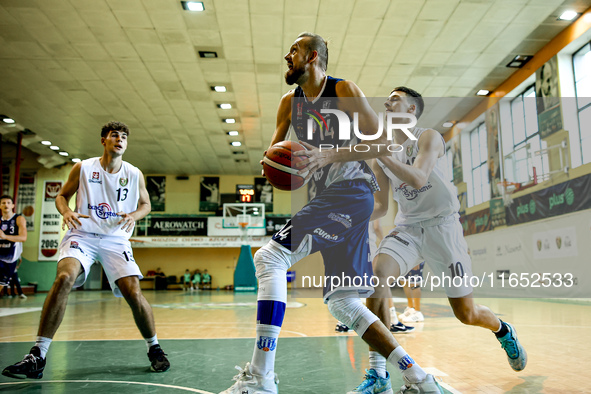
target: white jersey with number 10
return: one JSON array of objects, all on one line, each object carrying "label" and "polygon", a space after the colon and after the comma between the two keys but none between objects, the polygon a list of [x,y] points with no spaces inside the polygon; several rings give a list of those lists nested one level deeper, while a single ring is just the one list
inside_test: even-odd
[{"label": "white jersey with number 10", "polygon": [[100,158],[96,157],[82,161],[78,190],[76,200],[76,212],[90,216],[88,219],[81,218],[82,225],[77,231],[122,237],[129,239],[133,231],[127,232],[121,229],[122,225],[118,223],[122,217],[115,215],[119,212],[129,213],[136,210],[139,198],[139,179],[141,172],[134,166],[124,161],[119,171],[112,174],[105,171],[100,164]]}]

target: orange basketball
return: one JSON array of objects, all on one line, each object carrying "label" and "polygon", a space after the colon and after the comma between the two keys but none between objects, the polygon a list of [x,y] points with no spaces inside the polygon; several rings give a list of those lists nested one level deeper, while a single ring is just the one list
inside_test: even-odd
[{"label": "orange basketball", "polygon": [[300,169],[296,168],[295,164],[300,161],[305,159],[305,156],[293,156],[291,152],[306,150],[306,148],[297,142],[291,141],[283,141],[274,145],[267,151],[263,161],[263,166],[265,175],[269,182],[276,188],[282,190],[297,190],[306,183],[304,177],[297,174]]},{"label": "orange basketball", "polygon": [[24,216],[32,216],[34,213],[34,208],[31,206],[29,205],[25,207],[22,212]]}]

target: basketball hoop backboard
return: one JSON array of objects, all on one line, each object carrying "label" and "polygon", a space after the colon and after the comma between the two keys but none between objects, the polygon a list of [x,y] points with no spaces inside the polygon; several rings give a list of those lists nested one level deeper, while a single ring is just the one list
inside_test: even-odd
[{"label": "basketball hoop backboard", "polygon": [[265,204],[259,203],[225,203],[223,206],[223,220],[222,227],[225,229],[237,229],[241,228],[256,229],[265,229]]}]

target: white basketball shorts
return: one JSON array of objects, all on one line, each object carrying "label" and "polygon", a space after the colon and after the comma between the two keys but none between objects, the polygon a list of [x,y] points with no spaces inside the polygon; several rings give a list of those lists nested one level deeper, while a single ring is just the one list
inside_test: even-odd
[{"label": "white basketball shorts", "polygon": [[[463,230],[457,213],[446,217],[427,220],[411,225],[404,225],[398,226],[383,239],[378,249],[378,254],[386,254],[392,257],[400,266],[400,275],[404,276],[414,267],[423,261],[427,263],[435,276],[450,278],[466,275],[469,279],[472,275],[472,266],[466,242],[463,236]],[[449,298],[459,298],[470,294],[473,290],[468,280],[456,281],[454,286],[448,279],[441,282]]]},{"label": "white basketball shorts", "polygon": [[73,258],[79,261],[82,266],[83,270],[74,283],[73,287],[80,287],[85,283],[92,264],[96,261],[100,262],[108,279],[113,292],[116,297],[123,297],[116,283],[118,279],[130,276],[136,276],[140,279],[144,278],[134,259],[130,242],[126,238],[89,233],[74,230],[66,233],[59,247],[59,261],[65,258]]}]

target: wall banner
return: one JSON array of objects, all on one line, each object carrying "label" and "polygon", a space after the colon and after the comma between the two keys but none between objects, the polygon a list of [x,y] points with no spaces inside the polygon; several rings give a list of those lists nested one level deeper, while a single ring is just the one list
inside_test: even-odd
[{"label": "wall banner", "polygon": [[591,174],[573,179],[521,197],[515,198],[510,206],[506,208],[507,225],[514,225],[556,216],[591,208]]},{"label": "wall banner", "polygon": [[62,181],[44,181],[44,190],[41,210],[41,214],[39,246],[39,253],[38,257],[39,261],[57,261],[58,253],[57,255],[60,238],[60,232],[61,216],[55,204],[55,200],[61,189],[62,185]]}]

